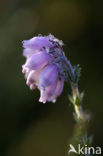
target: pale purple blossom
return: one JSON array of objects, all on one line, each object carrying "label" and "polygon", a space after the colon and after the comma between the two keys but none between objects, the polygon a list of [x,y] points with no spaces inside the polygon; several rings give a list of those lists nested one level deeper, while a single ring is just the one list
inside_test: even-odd
[{"label": "pale purple blossom", "polygon": [[24,49],[23,54],[26,58],[26,62],[25,63],[22,67],[22,71],[25,75],[26,80],[26,84],[30,87],[31,90],[33,90],[37,87],[40,91],[40,97],[39,101],[45,103],[48,101],[55,102],[58,96],[60,96],[63,90],[64,85],[64,81],[67,81],[68,73],[73,81],[74,79],[74,72],[72,67],[70,63],[65,56],[62,48],[63,44],[63,42],[59,40],[52,35],[51,34],[47,36],[41,36],[33,37],[32,39],[26,40],[23,41],[23,45]]}]

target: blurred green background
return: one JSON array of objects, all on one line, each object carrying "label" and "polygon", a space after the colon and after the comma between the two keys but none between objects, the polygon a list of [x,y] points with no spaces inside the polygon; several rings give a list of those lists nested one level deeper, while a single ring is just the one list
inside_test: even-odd
[{"label": "blurred green background", "polygon": [[66,55],[73,65],[76,64],[80,64],[82,68],[82,75],[80,81],[80,90],[85,91],[85,95],[83,104],[85,109],[91,113],[92,119],[90,124],[89,133],[94,135],[93,146],[101,146],[103,142],[103,94],[103,71],[102,69],[103,55],[103,0],[94,1],[96,0],[33,0],[1,0],[0,3],[0,72],[1,70],[0,79],[0,129],[0,156],[62,156],[66,155],[68,142],[72,135],[75,123],[73,116],[73,109],[67,97],[68,91],[71,95],[71,90],[65,86],[63,93],[58,99],[55,104],[50,103],[44,104],[38,102],[39,96],[39,90],[32,91],[26,86],[24,76],[21,72],[21,65],[25,63],[25,59],[22,55],[22,42],[24,39],[28,39],[39,34],[47,35],[51,32],[56,37],[62,40],[65,44],[64,50]]}]

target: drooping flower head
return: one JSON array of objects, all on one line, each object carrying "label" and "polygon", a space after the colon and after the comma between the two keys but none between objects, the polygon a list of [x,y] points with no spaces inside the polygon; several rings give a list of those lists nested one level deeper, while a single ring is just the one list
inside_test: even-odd
[{"label": "drooping flower head", "polygon": [[54,36],[50,34],[47,36],[42,36],[40,35],[31,39],[23,41],[23,45],[24,49],[23,54],[26,58],[26,62],[25,63],[22,67],[22,71],[25,75],[26,80],[26,84],[30,87],[31,90],[33,90],[37,87],[40,91],[40,97],[39,101],[45,103],[48,101],[55,102],[58,96],[62,93],[64,85],[64,81],[66,81],[68,76],[68,71],[72,81],[74,78],[74,74],[73,69],[70,63],[65,56],[63,50],[62,45],[63,47],[63,42],[54,37]]}]

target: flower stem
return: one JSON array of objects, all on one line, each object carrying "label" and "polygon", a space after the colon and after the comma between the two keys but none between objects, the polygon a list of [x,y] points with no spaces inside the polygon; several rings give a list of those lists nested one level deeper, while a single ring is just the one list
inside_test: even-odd
[{"label": "flower stem", "polygon": [[[72,104],[73,104],[74,110],[75,111],[74,116],[76,121],[75,130],[74,128],[74,133],[70,141],[70,145],[71,143],[75,148],[79,145],[77,144],[81,144],[83,146],[87,145],[90,146],[92,142],[91,135],[89,138],[87,134],[88,134],[87,131],[89,123],[88,125],[88,123],[90,119],[90,114],[87,114],[87,113],[83,111],[82,105],[83,93],[80,93],[78,88],[78,84],[73,82],[71,82],[72,93],[72,97],[69,96],[69,98]],[[70,155],[73,156],[73,153]]]},{"label": "flower stem", "polygon": [[74,83],[72,83],[72,92],[73,100],[73,104],[75,112],[77,119],[77,121],[82,120],[84,120],[84,116],[83,113],[84,115],[81,104],[80,95],[78,87],[78,85]]}]

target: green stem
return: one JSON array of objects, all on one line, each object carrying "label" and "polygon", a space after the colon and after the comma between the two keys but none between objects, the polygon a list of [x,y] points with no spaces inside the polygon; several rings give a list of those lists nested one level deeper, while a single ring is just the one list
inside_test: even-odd
[{"label": "green stem", "polygon": [[[72,91],[72,97],[70,97],[71,102],[73,105],[75,111],[75,115],[76,121],[77,122],[75,126],[73,136],[70,141],[70,145],[71,143],[75,148],[79,145],[77,144],[81,144],[83,146],[88,145],[88,147],[91,143],[91,137],[89,137],[87,136],[88,122],[90,119],[90,115],[84,112],[82,106],[81,101],[83,97],[83,96],[82,92],[81,95],[79,92],[78,85],[74,83],[71,83]],[[71,153],[71,156],[76,155],[73,153]]]}]

